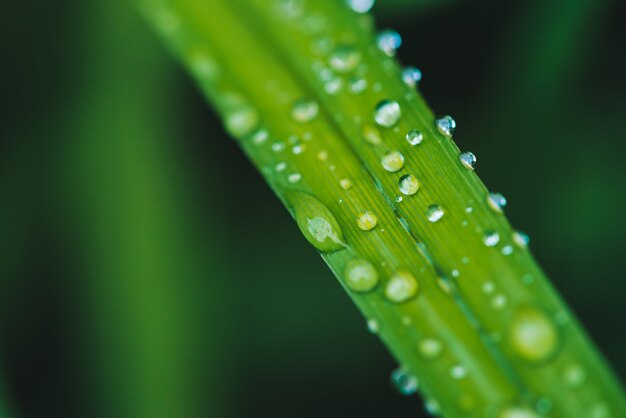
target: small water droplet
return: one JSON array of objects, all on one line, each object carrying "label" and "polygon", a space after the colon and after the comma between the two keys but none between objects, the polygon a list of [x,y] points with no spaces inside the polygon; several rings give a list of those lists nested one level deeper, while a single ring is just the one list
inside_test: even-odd
[{"label": "small water droplet", "polygon": [[417,68],[413,66],[408,66],[403,70],[402,75],[402,79],[406,85],[414,89],[422,79],[422,75],[421,71]]},{"label": "small water droplet", "polygon": [[464,167],[468,168],[466,169],[474,170],[477,159],[475,155],[473,153],[469,152],[464,152],[460,154],[459,158]]},{"label": "small water droplet", "polygon": [[510,407],[503,410],[498,416],[498,418],[540,418],[532,409],[526,407],[518,406]]},{"label": "small water droplet", "polygon": [[295,101],[292,108],[292,118],[296,121],[302,123],[310,122],[317,116],[319,111],[319,107],[316,101],[308,99],[300,99]]},{"label": "small water droplet", "polygon": [[401,367],[391,372],[390,379],[393,385],[398,391],[401,395],[408,396],[414,395],[418,389],[418,382],[417,378],[412,375],[404,368]]},{"label": "small water droplet", "polygon": [[491,301],[491,305],[493,309],[497,310],[501,310],[505,308],[507,304],[507,297],[503,294],[496,294],[498,295],[494,295]]},{"label": "small water droplet", "polygon": [[413,146],[420,144],[423,140],[423,135],[420,131],[416,129],[411,129],[406,135],[406,139],[409,144]]},{"label": "small water droplet", "polygon": [[376,335],[377,334],[380,332],[380,325],[378,321],[374,319],[371,319],[367,320],[367,328],[369,332]]},{"label": "small water droplet", "polygon": [[497,245],[500,240],[500,237],[497,231],[489,231],[487,232],[486,232],[483,238],[483,241],[485,245],[489,247],[493,247]]},{"label": "small water droplet", "polygon": [[401,117],[401,109],[399,104],[397,101],[383,100],[376,105],[374,113],[374,118],[377,124],[381,126],[389,128],[397,124]]},{"label": "small water droplet", "polygon": [[379,49],[384,52],[387,56],[391,57],[395,56],[397,50],[401,46],[402,42],[401,36],[397,31],[393,30],[384,30],[377,35],[376,42]]},{"label": "small water droplet", "polygon": [[507,255],[511,255],[513,252],[514,251],[512,246],[511,245],[507,245],[502,248],[501,253],[506,256]]},{"label": "small water droplet", "polygon": [[417,179],[413,176],[409,174],[402,176],[399,180],[399,190],[405,195],[414,195],[419,189],[419,183]]},{"label": "small water droplet", "polygon": [[201,80],[205,82],[213,82],[219,73],[219,67],[215,59],[203,51],[197,50],[192,53],[189,57],[190,67],[194,74]]},{"label": "small water droplet", "polygon": [[520,231],[515,231],[512,236],[512,239],[515,244],[521,249],[526,249],[529,243],[530,239],[528,235]]},{"label": "small water droplet", "polygon": [[439,221],[444,215],[444,210],[438,205],[435,204],[428,207],[426,214],[429,221],[434,223],[435,222]]},{"label": "small water droplet", "polygon": [[455,367],[454,365],[450,371],[450,373],[451,377],[456,380],[460,380],[464,379],[467,375],[467,371],[463,366],[457,365]]},{"label": "small water droplet", "polygon": [[493,282],[489,281],[483,283],[482,288],[483,293],[488,294],[492,294],[495,290],[495,286]]},{"label": "small water droplet", "polygon": [[281,172],[285,170],[287,166],[288,165],[284,162],[279,162],[281,163],[276,164],[275,169],[276,172]]},{"label": "small water droplet", "polygon": [[323,150],[318,152],[317,157],[320,161],[327,161],[328,157],[328,152]]},{"label": "small water droplet", "polygon": [[361,60],[361,53],[352,46],[341,45],[334,50],[329,59],[330,67],[338,73],[348,73],[352,71],[357,67]]},{"label": "small water droplet", "polygon": [[288,203],[292,208],[299,228],[302,233],[309,242],[320,251],[328,253],[343,249],[346,245],[343,241],[342,232],[336,219],[327,207],[316,198],[306,193],[293,191],[286,192],[286,199]]},{"label": "small water droplet", "polygon": [[509,329],[509,340],[513,349],[520,357],[529,362],[536,363],[544,361],[550,357],[557,349],[559,337],[556,329],[548,317],[543,313],[535,308],[527,307],[522,307],[516,311],[511,321]]},{"label": "small water droplet", "polygon": [[258,126],[259,118],[257,111],[252,106],[246,105],[242,105],[236,107],[228,112],[225,117],[225,127],[229,134],[236,137],[242,137],[248,135]]},{"label": "small water droplet", "polygon": [[394,198],[395,202],[399,203],[403,201],[403,197],[399,195]]},{"label": "small water droplet", "polygon": [[348,189],[352,188],[352,181],[349,179],[345,178],[340,180],[339,181],[340,187],[345,190],[350,190]]},{"label": "small water droplet", "polygon": [[435,122],[436,126],[439,132],[446,136],[446,137],[451,138],[456,128],[456,123],[454,119],[450,116],[445,116],[438,118]]},{"label": "small water droplet", "polygon": [[443,350],[443,346],[441,342],[434,338],[424,338],[418,342],[418,349],[421,355],[425,358],[431,360],[435,359],[440,356]]},{"label": "small water droplet", "polygon": [[361,14],[367,13],[374,6],[375,2],[375,0],[348,0],[348,4],[351,9],[355,12]]},{"label": "small water droplet", "polygon": [[500,214],[503,213],[503,208],[506,206],[507,202],[506,198],[502,194],[498,193],[490,193],[487,198],[487,202],[490,208],[495,212]]},{"label": "small water droplet", "polygon": [[360,229],[365,231],[369,231],[376,227],[378,220],[377,216],[371,212],[367,211],[362,212],[357,218],[357,225]]},{"label": "small water droplet", "polygon": [[404,156],[398,151],[393,150],[387,153],[383,156],[381,160],[381,164],[386,171],[391,172],[396,172],[402,169],[404,165]]},{"label": "small water droplet", "polygon": [[290,174],[287,179],[289,183],[296,183],[300,181],[302,179],[302,175],[299,173],[292,173],[294,174]]},{"label": "small water droplet", "polygon": [[285,143],[279,141],[272,144],[271,149],[275,152],[279,152],[283,151],[286,147]]},{"label": "small water droplet", "polygon": [[410,271],[400,269],[391,277],[385,288],[385,295],[390,302],[399,303],[407,301],[415,296],[418,290],[418,283]]},{"label": "small water droplet", "polygon": [[363,126],[362,134],[365,141],[373,145],[378,145],[382,142],[382,138],[380,133],[378,129],[375,127],[368,125]]},{"label": "small water droplet", "polygon": [[370,291],[376,287],[378,283],[378,274],[374,266],[369,261],[362,259],[352,259],[347,264],[344,273],[346,284],[348,288],[356,292],[366,292]]},{"label": "small water droplet", "polygon": [[441,408],[439,402],[432,398],[429,398],[425,400],[424,405],[426,412],[434,416],[438,416],[441,412]]},{"label": "small water droplet", "polygon": [[343,82],[342,79],[332,76],[334,77],[328,80],[324,83],[324,88],[325,92],[331,95],[333,95],[337,93],[341,90],[343,86]]},{"label": "small water droplet", "polygon": [[357,94],[361,93],[366,90],[368,85],[366,79],[365,79],[361,77],[353,77],[348,80],[348,88],[350,93]]},{"label": "small water droplet", "polygon": [[586,380],[586,373],[583,367],[579,364],[574,363],[569,365],[564,368],[563,373],[563,380],[567,386],[573,389],[577,389],[583,386]]},{"label": "small water droplet", "polygon": [[455,269],[453,271],[452,269],[451,275],[456,278],[459,277],[460,273],[459,270]]},{"label": "small water droplet", "polygon": [[251,138],[252,142],[256,145],[260,145],[266,142],[269,137],[267,130],[261,129],[254,133]]}]

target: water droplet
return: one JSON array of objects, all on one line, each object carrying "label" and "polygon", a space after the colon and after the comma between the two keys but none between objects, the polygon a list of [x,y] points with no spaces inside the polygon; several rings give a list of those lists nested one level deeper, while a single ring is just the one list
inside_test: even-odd
[{"label": "water droplet", "polygon": [[598,403],[592,407],[589,413],[588,418],[611,418],[612,416],[611,412],[609,408],[606,404],[602,403]]},{"label": "water droplet", "polygon": [[400,34],[394,30],[384,30],[377,35],[376,42],[379,49],[384,52],[387,56],[391,57],[395,56],[397,49],[402,45],[402,40]]},{"label": "water droplet", "polygon": [[516,311],[511,321],[509,329],[509,341],[514,351],[525,360],[534,363],[545,361],[556,351],[559,337],[554,326],[547,316],[535,308],[527,307],[522,307]]},{"label": "water droplet", "polygon": [[428,207],[426,214],[429,221],[434,223],[435,222],[439,221],[444,215],[444,210],[438,205],[435,204]]},{"label": "water droplet", "polygon": [[286,145],[282,142],[279,141],[272,144],[271,149],[275,152],[279,152],[283,151],[286,147]]},{"label": "water droplet", "polygon": [[459,277],[460,273],[459,270],[455,269],[453,271],[452,269],[451,275],[456,278]]},{"label": "water droplet", "polygon": [[319,107],[316,101],[307,99],[300,99],[295,101],[292,108],[292,118],[296,121],[302,123],[310,122],[317,116],[319,111]]},{"label": "water droplet", "polygon": [[477,161],[476,157],[473,153],[469,152],[464,152],[460,154],[460,160],[464,167],[468,168],[466,169],[474,170],[475,165]]},{"label": "water droplet", "polygon": [[281,172],[285,170],[287,166],[288,165],[284,162],[279,162],[281,163],[276,164],[275,169],[276,172]]},{"label": "water droplet", "polygon": [[381,126],[389,128],[397,124],[400,119],[401,115],[401,109],[399,104],[397,101],[383,100],[376,105],[374,113],[374,118],[377,123]]},{"label": "water droplet", "polygon": [[498,416],[498,418],[540,418],[532,409],[525,407],[520,407],[516,406],[514,407],[509,407],[503,410]]},{"label": "water droplet", "polygon": [[287,179],[289,183],[295,183],[299,182],[302,178],[301,174],[299,173],[292,173],[294,174],[290,174]]},{"label": "water droplet", "polygon": [[375,127],[369,125],[365,125],[363,128],[362,135],[363,133],[363,138],[369,143],[373,145],[378,145],[382,142],[382,138],[379,130]]},{"label": "water droplet", "polygon": [[419,181],[413,176],[408,174],[403,176],[399,180],[399,189],[403,194],[408,195],[414,195],[419,189]]},{"label": "water droplet", "polygon": [[340,180],[339,181],[340,187],[345,190],[350,190],[348,189],[352,188],[352,181],[349,179],[345,178]]},{"label": "water droplet", "polygon": [[318,152],[317,157],[320,161],[327,161],[328,157],[328,152],[323,150]]},{"label": "water droplet", "polygon": [[207,82],[212,82],[217,76],[219,72],[219,67],[215,59],[203,51],[194,51],[189,57],[190,67],[194,74],[201,80]]},{"label": "water droplet", "polygon": [[393,150],[387,153],[382,157],[381,162],[382,165],[385,170],[391,172],[396,172],[402,169],[404,165],[404,156],[398,151]]},{"label": "water droplet", "polygon": [[375,0],[348,0],[348,4],[349,6],[354,12],[362,14],[366,13],[372,8],[375,3]]},{"label": "water droplet", "polygon": [[498,295],[494,295],[491,301],[491,306],[496,310],[501,310],[505,308],[507,304],[507,297],[503,294],[496,294]]},{"label": "water droplet", "polygon": [[246,105],[242,105],[236,107],[227,113],[225,117],[225,127],[229,134],[236,137],[242,137],[248,135],[258,126],[259,118],[257,111],[252,106]]},{"label": "water droplet", "polygon": [[403,197],[399,195],[395,197],[394,200],[395,202],[399,203],[403,201]]},{"label": "water droplet", "polygon": [[267,130],[262,129],[253,134],[251,138],[252,142],[256,145],[260,145],[266,142],[269,136]]},{"label": "water droplet", "polygon": [[467,375],[467,371],[463,366],[457,365],[450,370],[450,374],[452,378],[456,380],[460,380],[464,379]]},{"label": "water droplet", "polygon": [[376,227],[378,220],[377,216],[372,213],[368,211],[361,213],[357,218],[357,225],[360,229],[365,231],[369,231]]},{"label": "water droplet", "polygon": [[402,73],[402,78],[405,84],[412,88],[415,88],[422,78],[422,74],[420,70],[413,66],[409,66],[404,69]]},{"label": "water droplet", "polygon": [[361,77],[353,77],[348,80],[348,88],[350,93],[357,94],[361,93],[366,90],[368,85],[366,79],[365,79]]},{"label": "water droplet", "polygon": [[374,266],[369,261],[362,259],[352,259],[347,264],[344,273],[346,284],[348,288],[356,292],[368,292],[375,288],[378,283],[378,274]]},{"label": "water droplet", "polygon": [[367,328],[369,332],[376,335],[377,334],[380,332],[380,325],[378,321],[374,319],[369,319],[367,322]]},{"label": "water droplet", "polygon": [[566,385],[574,390],[583,386],[586,380],[586,373],[584,369],[581,365],[577,364],[570,364],[564,368],[563,373],[563,379]]},{"label": "water droplet", "polygon": [[482,288],[483,293],[488,294],[492,294],[495,290],[495,286],[493,282],[489,281],[483,283]]},{"label": "water droplet", "polygon": [[501,253],[506,256],[510,255],[512,254],[514,250],[512,246],[511,245],[507,245],[502,248]]},{"label": "water droplet", "polygon": [[417,281],[409,271],[402,269],[396,272],[390,279],[385,288],[385,294],[388,300],[395,303],[401,303],[407,301],[416,295],[419,287]]},{"label": "water droplet", "polygon": [[331,212],[324,204],[314,197],[308,194],[302,192],[288,191],[286,195],[287,202],[292,208],[299,228],[302,233],[309,242],[320,251],[329,253],[345,248],[341,230],[337,221]]},{"label": "water droplet", "polygon": [[528,235],[520,231],[515,231],[512,236],[513,241],[518,247],[522,249],[526,249],[529,243],[530,239]]},{"label": "water droplet", "polygon": [[431,360],[435,359],[440,356],[443,350],[443,346],[441,342],[434,338],[424,338],[418,342],[418,349],[421,355],[425,358]]},{"label": "water droplet", "polygon": [[339,73],[348,73],[352,71],[357,67],[361,60],[361,53],[352,46],[343,45],[337,47],[330,56],[329,61],[331,68]]},{"label": "water droplet", "polygon": [[493,247],[497,245],[500,239],[498,232],[494,231],[489,231],[485,233],[483,240],[484,244],[489,247]]},{"label": "water droplet", "polygon": [[418,389],[418,382],[417,378],[410,374],[409,374],[407,370],[401,367],[391,372],[390,379],[393,385],[398,391],[401,395],[408,396],[414,395]]},{"label": "water droplet", "polygon": [[487,202],[490,208],[495,212],[500,214],[503,213],[503,207],[505,207],[507,203],[506,198],[502,194],[498,193],[490,193],[487,198]]},{"label": "water droplet", "polygon": [[426,398],[424,405],[426,412],[434,416],[438,416],[441,412],[441,408],[439,402],[432,398],[428,398],[427,400]]},{"label": "water droplet", "polygon": [[413,146],[420,144],[423,140],[423,134],[419,131],[416,129],[411,129],[406,135],[406,139],[409,144]]},{"label": "water droplet", "polygon": [[454,119],[450,116],[445,116],[438,118],[435,122],[436,126],[439,132],[446,136],[446,137],[451,138],[456,128],[456,123]]}]

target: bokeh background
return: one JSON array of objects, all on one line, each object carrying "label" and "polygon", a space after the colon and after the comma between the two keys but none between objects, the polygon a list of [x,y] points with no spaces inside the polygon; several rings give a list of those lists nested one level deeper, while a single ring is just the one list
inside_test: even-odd
[{"label": "bokeh background", "polygon": [[[376,337],[368,333],[360,315],[251,165],[244,158],[183,70],[172,60],[128,2],[63,0],[52,2],[26,0],[4,4],[0,19],[0,83],[3,99],[0,160],[0,417],[89,417],[93,418],[423,416],[420,399],[400,397],[390,386],[388,377],[395,364]],[[530,233],[534,253],[622,379],[626,376],[625,290],[626,136],[626,53],[626,3],[618,0],[379,0],[374,10],[380,28],[393,27],[403,35],[400,61],[418,66],[425,74],[420,88],[437,113],[450,113],[458,120],[456,143],[478,155],[478,173],[490,189],[508,196],[507,214],[515,227]]]}]

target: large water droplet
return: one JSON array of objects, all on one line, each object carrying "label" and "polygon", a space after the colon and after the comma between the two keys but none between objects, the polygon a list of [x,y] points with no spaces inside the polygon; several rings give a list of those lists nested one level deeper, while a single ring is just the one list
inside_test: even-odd
[{"label": "large water droplet", "polygon": [[415,88],[422,78],[422,74],[420,70],[413,66],[409,66],[404,69],[402,73],[402,78],[405,84],[412,88]]},{"label": "large water droplet", "polygon": [[377,36],[376,40],[378,48],[385,53],[389,57],[395,56],[397,49],[402,45],[402,40],[400,34],[394,30],[385,30],[380,32]]},{"label": "large water droplet", "polygon": [[399,104],[397,101],[383,100],[376,105],[374,113],[374,118],[377,123],[381,126],[389,128],[397,124],[401,117],[401,109]]},{"label": "large water droplet", "polygon": [[440,133],[450,138],[451,138],[456,128],[456,123],[454,119],[450,116],[443,116],[435,121],[436,126]]},{"label": "large water droplet", "polygon": [[487,232],[486,232],[483,238],[483,241],[486,246],[491,247],[496,246],[500,240],[500,237],[498,232],[494,231],[489,231]]},{"label": "large water droplet", "polygon": [[444,215],[444,211],[442,207],[438,205],[435,204],[428,207],[426,214],[429,221],[434,223],[435,222],[439,221]]},{"label": "large water droplet", "polygon": [[361,60],[361,53],[352,46],[343,45],[336,48],[329,58],[329,63],[332,69],[339,73],[348,73],[352,71],[357,67]]},{"label": "large water droplet", "polygon": [[435,359],[440,356],[443,350],[443,346],[441,342],[434,338],[423,338],[418,344],[418,349],[421,355],[425,358],[430,360]]},{"label": "large water droplet", "polygon": [[345,245],[340,227],[337,221],[331,212],[324,204],[314,197],[308,194],[301,192],[290,191],[286,193],[286,198],[288,203],[293,209],[298,226],[302,233],[309,242],[320,251],[325,252],[332,252],[343,249]]},{"label": "large water droplet", "polygon": [[509,341],[513,349],[520,357],[529,362],[535,363],[547,360],[557,350],[559,337],[556,329],[548,317],[540,311],[534,308],[528,307],[522,307],[516,311],[511,321],[509,328]]},{"label": "large water droplet", "polygon": [[416,129],[411,129],[406,135],[406,139],[409,144],[413,146],[420,144],[423,140],[423,135],[420,131]]},{"label": "large water droplet", "polygon": [[317,102],[307,99],[300,99],[293,103],[292,112],[292,118],[296,121],[302,123],[310,122],[312,120],[318,115],[319,109]]},{"label": "large water droplet", "polygon": [[412,375],[404,368],[401,367],[391,372],[390,380],[399,393],[405,396],[409,396],[413,395],[417,392],[419,384],[417,378]]},{"label": "large water droplet", "polygon": [[375,288],[378,283],[378,274],[374,266],[369,261],[362,259],[353,259],[347,263],[344,274],[347,287],[356,292],[367,292]]},{"label": "large water droplet", "polygon": [[465,167],[471,170],[474,170],[475,165],[477,161],[477,159],[473,153],[469,152],[464,152],[460,154],[460,160],[464,167]]},{"label": "large water droplet", "polygon": [[365,231],[369,231],[376,227],[378,220],[376,215],[369,211],[363,211],[357,218],[357,225],[360,229]]},{"label": "large water droplet", "polygon": [[395,303],[401,303],[407,301],[416,295],[419,287],[417,281],[410,271],[402,269],[396,272],[390,279],[385,289],[385,294],[387,299]]},{"label": "large water droplet", "polygon": [[503,213],[503,208],[506,206],[507,202],[506,198],[502,194],[498,193],[490,193],[487,198],[487,202],[489,207],[495,212],[500,214]]},{"label": "large water droplet", "polygon": [[402,169],[404,165],[404,156],[398,151],[393,150],[387,153],[382,157],[381,162],[382,165],[385,170],[391,172],[396,172]]},{"label": "large water droplet", "polygon": [[347,1],[349,6],[354,12],[362,14],[366,13],[372,8],[375,3],[375,0],[349,0]]},{"label": "large water droplet", "polygon": [[417,179],[413,176],[409,174],[402,176],[399,180],[399,189],[403,194],[408,195],[414,195],[419,189],[419,183]]}]

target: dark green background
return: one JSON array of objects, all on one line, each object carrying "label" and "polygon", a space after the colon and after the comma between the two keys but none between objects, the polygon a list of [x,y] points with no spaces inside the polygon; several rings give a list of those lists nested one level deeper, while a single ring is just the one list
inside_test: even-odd
[{"label": "dark green background", "polygon": [[[301,237],[293,222],[224,130],[183,70],[171,59],[141,19],[123,2],[65,0],[57,2],[27,0],[4,5],[0,20],[2,114],[0,154],[0,347],[5,405],[16,417],[272,417],[419,416],[423,407],[416,398],[402,398],[391,389],[387,377],[395,365],[312,248]],[[380,27],[395,27],[404,37],[399,59],[424,71],[421,89],[437,113],[454,115],[459,126],[455,138],[460,148],[478,155],[477,171],[489,188],[508,197],[507,215],[515,227],[530,233],[533,252],[621,377],[626,376],[624,283],[626,152],[626,53],[625,3],[617,0],[415,1],[380,1],[374,10]]]}]

